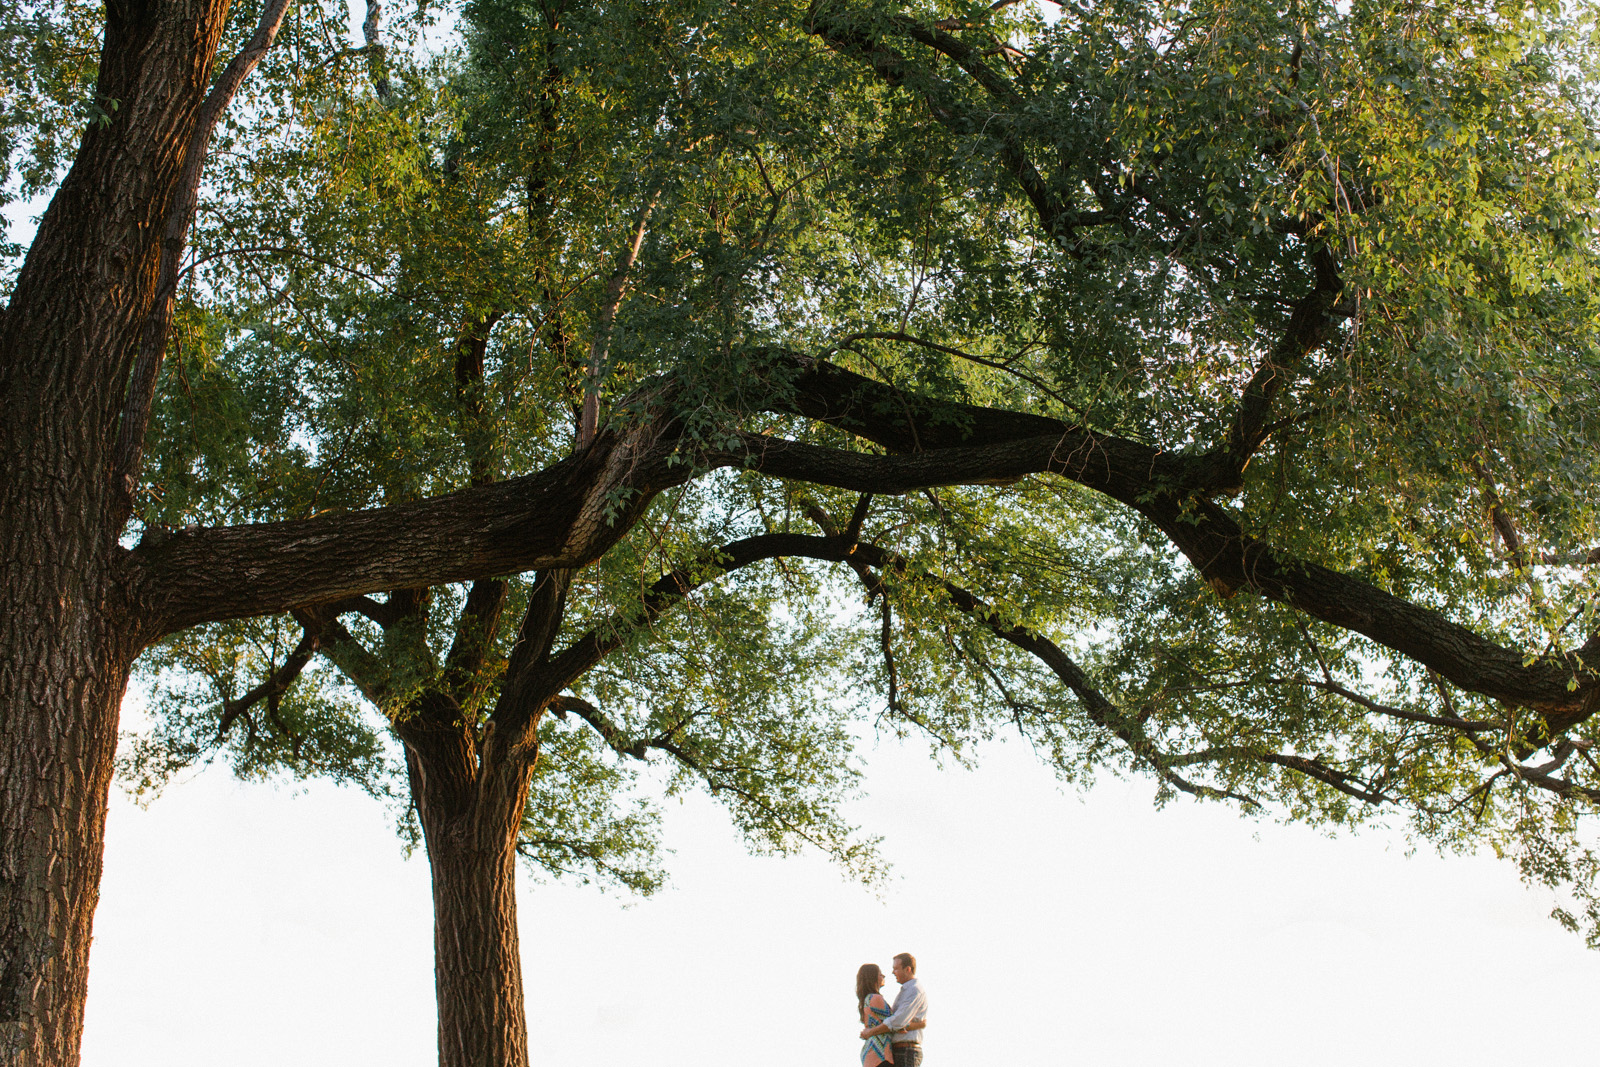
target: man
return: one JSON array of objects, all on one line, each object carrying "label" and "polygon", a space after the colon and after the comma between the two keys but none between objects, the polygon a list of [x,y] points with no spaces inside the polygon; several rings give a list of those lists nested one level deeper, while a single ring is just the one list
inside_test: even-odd
[{"label": "man", "polygon": [[[891,1044],[894,1067],[920,1067],[922,1028],[926,1025],[927,999],[915,977],[916,963],[914,956],[908,953],[899,953],[893,959],[892,972],[900,987],[888,1018],[882,1023],[862,1030],[860,1036],[863,1040],[879,1034],[892,1033]],[[915,1023],[917,1028],[907,1029]]]}]

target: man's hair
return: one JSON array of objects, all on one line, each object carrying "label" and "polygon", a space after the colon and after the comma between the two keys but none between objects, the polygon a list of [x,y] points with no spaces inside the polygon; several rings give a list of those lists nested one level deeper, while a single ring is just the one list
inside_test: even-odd
[{"label": "man's hair", "polygon": [[911,953],[900,953],[893,956],[893,960],[909,970],[914,977],[916,971],[916,959]]}]

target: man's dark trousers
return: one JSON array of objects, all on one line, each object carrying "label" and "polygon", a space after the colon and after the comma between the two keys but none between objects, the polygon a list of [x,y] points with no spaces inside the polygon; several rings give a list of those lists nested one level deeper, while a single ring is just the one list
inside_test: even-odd
[{"label": "man's dark trousers", "polygon": [[914,1043],[897,1043],[891,1045],[894,1067],[920,1067],[922,1057],[920,1044]]}]

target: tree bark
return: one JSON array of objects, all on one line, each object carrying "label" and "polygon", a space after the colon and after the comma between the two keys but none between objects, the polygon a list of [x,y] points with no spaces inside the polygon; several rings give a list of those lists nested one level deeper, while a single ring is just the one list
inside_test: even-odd
[{"label": "tree bark", "polygon": [[41,526],[7,552],[5,605],[0,611],[0,846],[0,1063],[21,1067],[77,1063],[87,981],[92,920],[98,896],[107,801],[115,751],[119,708],[133,652],[118,626],[106,573],[82,552],[81,538],[59,537],[60,524]]},{"label": "tree bark", "polygon": [[439,1067],[528,1067],[528,1037],[514,896],[518,832],[528,793],[533,761],[524,753],[497,750],[490,736],[480,762],[468,732],[458,728],[408,745],[408,765],[430,865],[435,921],[435,962]]},{"label": "tree bark", "polygon": [[112,446],[140,331],[153,305],[163,223],[173,200],[227,10],[226,0],[169,0],[163,3],[109,2],[97,95],[110,119],[90,123],[74,165],[45,213],[0,324],[0,447],[7,469],[0,481],[0,708],[0,1063],[10,1067],[70,1067],[78,1062],[92,920],[101,870],[104,824],[121,696],[142,639],[121,570],[128,554],[117,545],[120,525],[109,488]]},{"label": "tree bark", "polygon": [[529,1053],[514,892],[516,851],[514,839],[485,842],[462,826],[436,826],[427,835],[435,914],[435,965],[438,1018],[438,1053],[440,1067],[528,1067]]}]

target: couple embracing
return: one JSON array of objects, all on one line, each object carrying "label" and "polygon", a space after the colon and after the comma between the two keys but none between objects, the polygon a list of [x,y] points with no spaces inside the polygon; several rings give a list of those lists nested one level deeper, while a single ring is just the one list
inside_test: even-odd
[{"label": "couple embracing", "polygon": [[859,968],[856,984],[858,1007],[863,1025],[860,1035],[864,1042],[861,1057],[862,1067],[919,1067],[921,1060],[921,1035],[926,1025],[927,999],[915,977],[916,961],[910,953],[900,953],[893,958],[893,976],[900,986],[892,1008],[879,993],[886,979],[876,964],[868,963]]}]

